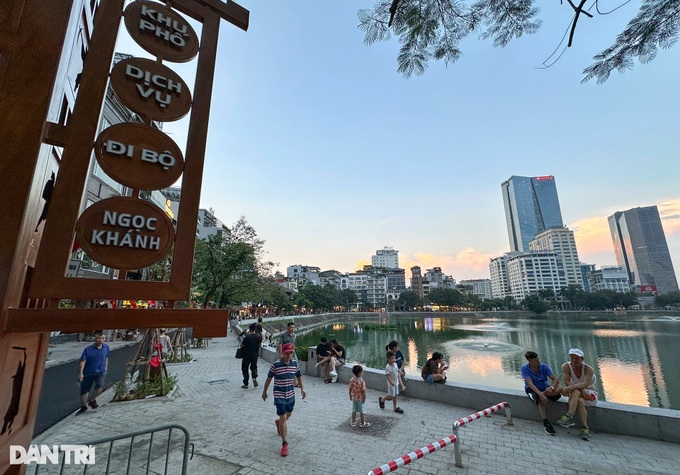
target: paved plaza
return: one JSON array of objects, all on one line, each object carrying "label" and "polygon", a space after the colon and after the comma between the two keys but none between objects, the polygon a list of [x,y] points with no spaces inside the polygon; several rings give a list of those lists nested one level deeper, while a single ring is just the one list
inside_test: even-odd
[{"label": "paved plaza", "polygon": [[[369,429],[350,428],[351,404],[346,383],[324,384],[320,378],[304,376],[307,398],[302,400],[298,391],[296,406],[289,423],[289,457],[279,456],[281,440],[276,434],[272,387],[267,402],[262,400],[261,393],[269,365],[263,360],[259,360],[260,386],[242,390],[240,360],[234,359],[237,340],[231,333],[227,338],[213,339],[207,348],[190,350],[194,362],[167,366],[178,379],[178,388],[171,397],[128,402],[109,402],[114,393],[110,389],[99,398],[100,407],[78,416],[70,416],[46,431],[33,442],[41,444],[65,444],[80,443],[174,423],[186,427],[195,446],[193,459],[188,462],[188,473],[204,475],[257,474],[309,475],[316,474],[367,474],[371,469],[449,435],[454,421],[483,408],[461,408],[400,396],[399,404],[406,413],[402,415],[394,413],[388,401],[386,411],[378,408],[379,391],[368,390],[366,419],[373,424]],[[617,474],[677,474],[680,466],[680,447],[676,444],[637,438],[594,433],[590,442],[580,440],[578,426],[567,430],[556,426],[557,437],[548,437],[540,423],[515,418],[513,426],[507,426],[505,416],[497,414],[460,428],[463,468],[454,467],[454,447],[448,446],[397,470],[400,474]],[[130,473],[146,473],[145,453],[138,462],[132,463]],[[179,473],[179,454],[175,449],[167,473]],[[153,458],[148,473],[163,473],[164,463]],[[86,473],[103,473],[104,457],[98,457],[97,464]],[[127,467],[115,466],[115,473],[125,473]],[[134,450],[145,451],[138,443]],[[78,358],[82,344],[76,351]]]}]

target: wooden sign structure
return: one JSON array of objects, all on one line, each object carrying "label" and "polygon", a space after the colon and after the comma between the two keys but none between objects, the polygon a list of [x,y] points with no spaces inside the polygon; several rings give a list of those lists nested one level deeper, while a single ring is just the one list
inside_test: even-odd
[{"label": "wooden sign structure", "polygon": [[[221,19],[247,31],[250,13],[236,3],[217,0],[173,0],[166,4],[143,0],[132,3],[123,12],[124,0],[100,0],[73,110],[66,126],[46,120],[72,10],[79,9],[79,1],[7,0],[0,3],[0,178],[0,304],[0,414],[5,414],[0,435],[0,467],[8,467],[9,445],[28,445],[31,441],[50,331],[82,332],[97,328],[138,327],[193,327],[195,336],[226,335],[227,311],[200,310],[58,309],[60,299],[139,299],[177,301],[189,299],[194,247],[218,37]],[[174,245],[172,268],[168,282],[92,279],[67,276],[74,236],[90,257],[107,266],[122,269],[141,268],[161,260]],[[115,179],[132,189],[132,196],[104,199],[79,214],[93,148],[101,167]],[[48,165],[38,152],[44,143],[64,148],[42,235],[37,234],[35,210],[41,205],[42,177]],[[117,124],[95,136],[110,74],[113,89],[123,103],[143,119],[144,124]],[[183,185],[176,228],[161,209],[139,198],[139,191],[164,188],[181,176]],[[109,72],[122,15],[128,32],[145,50],[157,56],[157,61],[135,58],[121,61]],[[185,155],[166,134],[152,127],[153,122],[176,120],[190,113]],[[185,82],[163,62],[186,62],[198,55],[194,90],[190,92]],[[200,39],[183,14],[201,23]],[[11,466],[6,473],[22,473],[23,467]]]}]

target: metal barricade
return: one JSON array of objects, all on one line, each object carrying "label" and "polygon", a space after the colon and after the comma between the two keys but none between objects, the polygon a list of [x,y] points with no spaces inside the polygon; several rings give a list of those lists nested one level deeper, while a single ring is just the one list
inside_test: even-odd
[{"label": "metal barricade", "polygon": [[455,435],[451,435],[438,441],[432,443],[420,449],[400,457],[370,471],[367,475],[382,475],[397,470],[398,468],[408,464],[415,460],[422,458],[424,455],[433,453],[438,449],[442,448],[457,440]]},{"label": "metal barricade", "polygon": [[[193,456],[194,444],[190,442],[190,437],[188,431],[180,425],[172,424],[154,428],[101,439],[83,444],[95,448],[108,446],[105,466],[82,465],[82,473],[109,474],[112,468],[119,474],[122,466],[126,466],[125,473],[129,474],[132,467],[133,447],[137,450],[146,449],[146,474],[152,473],[156,474],[160,473],[167,475],[169,466],[173,431],[178,431],[183,434],[181,475],[186,475],[188,462]],[[154,450],[154,434],[167,431],[167,440],[163,447],[159,452],[158,447]],[[118,451],[114,461],[114,442],[130,439],[126,455],[120,452],[120,446],[117,447]],[[59,474],[64,472],[68,459],[65,452],[61,451],[59,458]],[[151,469],[151,462],[152,456],[165,459],[162,473],[157,466]],[[148,446],[134,447],[135,440],[149,434]],[[47,468],[37,464],[34,474],[39,475],[41,468]],[[76,467],[70,464],[68,473],[73,473],[72,469]],[[191,446],[191,456],[187,457]],[[51,470],[44,473],[53,473]],[[52,468],[56,468],[53,464]]]},{"label": "metal barricade", "polygon": [[452,430],[456,438],[454,445],[454,455],[455,465],[458,467],[463,467],[460,443],[458,435],[458,430],[461,426],[466,425],[485,416],[489,416],[493,413],[505,408],[506,421],[508,425],[513,425],[510,406],[509,403],[505,401],[460,419],[454,422]]}]

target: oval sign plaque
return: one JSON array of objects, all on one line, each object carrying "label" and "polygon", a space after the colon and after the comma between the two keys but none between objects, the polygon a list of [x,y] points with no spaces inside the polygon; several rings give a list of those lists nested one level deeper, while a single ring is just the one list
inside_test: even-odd
[{"label": "oval sign plaque", "polygon": [[165,188],[174,184],[182,174],[184,164],[182,152],[172,139],[158,130],[146,125],[124,123],[111,126],[104,130],[98,137],[94,147],[94,151],[101,168],[111,177],[122,184],[135,189],[154,190]]},{"label": "oval sign plaque", "polygon": [[169,217],[155,205],[149,202],[130,197],[115,197],[102,200],[92,205],[83,212],[76,224],[76,237],[83,250],[94,260],[104,265],[118,269],[142,268],[157,262],[167,255],[174,241],[174,228]]},{"label": "oval sign plaque", "polygon": [[177,120],[183,117],[189,112],[191,105],[191,94],[185,82],[173,71],[160,63],[145,58],[130,58],[118,62],[111,72],[111,84],[115,92],[127,107],[141,115],[164,122]]},{"label": "oval sign plaque", "polygon": [[165,60],[176,62],[186,62],[195,57],[199,48],[198,36],[190,25],[181,15],[161,4],[147,1],[138,1],[130,4],[124,11],[124,19],[127,30],[134,40],[145,50]]}]

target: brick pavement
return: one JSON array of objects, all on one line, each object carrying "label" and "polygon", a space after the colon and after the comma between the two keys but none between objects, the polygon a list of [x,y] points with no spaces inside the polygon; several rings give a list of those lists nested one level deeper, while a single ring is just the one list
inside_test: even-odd
[{"label": "brick pavement", "polygon": [[[33,443],[52,444],[76,443],[172,423],[182,425],[188,430],[195,447],[194,459],[189,462],[189,474],[302,474],[367,474],[372,468],[450,434],[452,421],[476,411],[401,396],[399,404],[406,412],[402,415],[378,407],[379,391],[368,390],[367,418],[374,426],[366,430],[353,429],[348,426],[351,408],[346,384],[325,384],[318,378],[304,376],[307,397],[303,402],[298,392],[296,406],[289,423],[290,456],[283,458],[279,455],[280,441],[274,425],[275,413],[271,391],[267,402],[261,400],[262,385],[258,388],[241,389],[240,361],[234,358],[236,339],[231,333],[228,338],[214,339],[208,348],[189,350],[196,360],[191,363],[169,365],[170,372],[178,377],[178,388],[173,397],[120,403],[108,403],[113,391],[108,391],[100,398],[105,404],[78,417],[70,416],[43,433]],[[463,468],[454,467],[453,447],[447,447],[396,471],[402,474],[541,474],[555,472],[562,474],[678,474],[680,451],[676,444],[637,438],[594,433],[591,442],[579,440],[577,428],[567,429],[556,427],[557,437],[547,436],[538,422],[516,419],[513,426],[507,426],[505,416],[495,415],[474,422],[461,430]],[[269,364],[260,359],[260,384],[264,383]],[[136,463],[130,473],[145,473],[144,463]],[[162,473],[162,463],[152,463],[150,473]],[[172,462],[168,473],[179,473],[177,462]],[[87,473],[100,473],[91,468]]]}]

